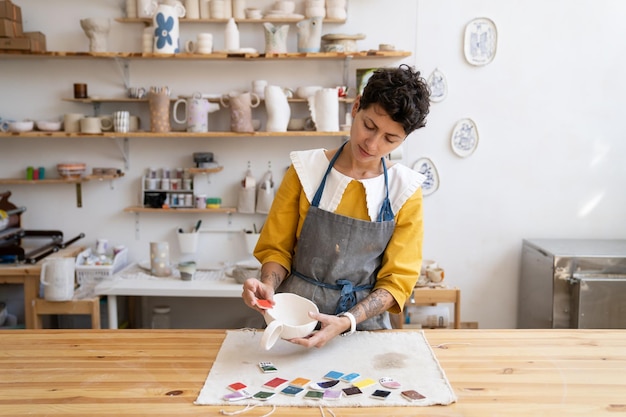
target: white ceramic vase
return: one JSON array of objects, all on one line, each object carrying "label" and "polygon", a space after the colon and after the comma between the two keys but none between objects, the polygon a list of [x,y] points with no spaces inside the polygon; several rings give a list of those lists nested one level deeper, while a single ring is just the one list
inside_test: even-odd
[{"label": "white ceramic vase", "polygon": [[153,1],[152,6],[154,11],[153,20],[153,24],[155,28],[154,53],[168,54],[172,54],[180,52],[180,35],[179,18],[185,16],[185,7],[177,1],[172,4],[158,4]]},{"label": "white ceramic vase", "polygon": [[318,16],[299,21],[296,25],[298,29],[297,43],[298,47],[298,52],[319,52],[321,48],[321,38],[323,17]]},{"label": "white ceramic vase", "polygon": [[308,103],[311,116],[317,131],[330,132],[339,131],[339,117],[338,112],[339,108],[338,103],[338,94],[336,88],[322,88],[308,98]]},{"label": "white ceramic vase", "polygon": [[291,116],[291,111],[286,94],[283,88],[279,86],[268,85],[265,89],[265,103],[267,115],[266,131],[271,132],[283,132],[287,131],[287,127]]},{"label": "white ceramic vase", "polygon": [[107,52],[107,40],[110,27],[110,19],[106,18],[88,18],[80,20],[81,26],[90,42],[89,48],[90,52]]},{"label": "white ceramic vase", "polygon": [[272,54],[287,53],[287,38],[289,27],[289,25],[274,25],[266,21],[263,25],[265,29],[265,54]]}]

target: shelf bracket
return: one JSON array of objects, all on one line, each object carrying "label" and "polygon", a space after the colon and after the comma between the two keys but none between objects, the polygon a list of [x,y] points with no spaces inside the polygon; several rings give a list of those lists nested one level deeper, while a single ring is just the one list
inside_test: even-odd
[{"label": "shelf bracket", "polygon": [[130,76],[129,63],[127,59],[122,59],[118,57],[115,57],[114,59],[121,73],[126,91],[130,86]]},{"label": "shelf bracket", "polygon": [[82,184],[80,181],[75,184],[76,192],[76,203],[78,208],[82,208]]},{"label": "shelf bracket", "polygon": [[130,170],[129,169],[130,163],[129,140],[128,137],[120,138],[115,137],[117,138],[114,138],[124,160],[124,166],[126,171]]},{"label": "shelf bracket", "polygon": [[137,212],[134,213],[135,233],[135,238],[137,241],[140,240],[140,214]]}]

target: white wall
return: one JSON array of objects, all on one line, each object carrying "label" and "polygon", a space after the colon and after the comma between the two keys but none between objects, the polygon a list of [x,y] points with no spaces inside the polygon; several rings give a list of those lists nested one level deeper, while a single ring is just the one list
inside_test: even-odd
[{"label": "white wall", "polygon": [[[411,165],[421,156],[432,158],[442,179],[439,190],[425,199],[425,258],[437,260],[446,270],[447,281],[462,288],[462,320],[479,322],[481,328],[515,327],[517,288],[521,240],[528,237],[623,238],[626,232],[625,164],[620,161],[626,154],[620,111],[624,106],[624,3],[617,0],[538,1],[454,0],[351,0],[347,24],[326,26],[323,33],[365,33],[368,37],[358,44],[363,49],[373,49],[383,42],[414,53],[405,60],[352,62],[348,73],[353,84],[355,68],[406,63],[419,67],[426,78],[436,67],[446,75],[449,89],[447,100],[432,105],[427,127],[412,135],[406,142],[404,163]],[[192,166],[191,152],[212,150],[225,171],[211,177],[210,189],[223,198],[225,205],[236,205],[236,187],[250,160],[254,174],[260,179],[270,160],[276,179],[281,178],[290,150],[339,145],[337,138],[179,139],[130,139],[130,166],[124,178],[109,184],[88,183],[83,185],[83,208],[76,208],[73,186],[10,186],[14,202],[29,209],[22,217],[25,228],[61,229],[68,237],[83,232],[88,236],[80,243],[92,245],[99,236],[129,246],[133,260],[147,259],[149,241],[167,239],[176,251],[175,229],[192,225],[199,218],[192,215],[141,215],[138,219],[122,210],[137,203],[139,179],[146,168]],[[119,69],[113,61],[77,60],[1,59],[0,64],[0,118],[55,118],[67,112],[92,112],[91,106],[61,101],[72,94],[73,82],[88,82],[90,95],[121,96],[124,91]],[[342,62],[301,61],[254,63],[130,61],[132,85],[169,84],[176,95],[200,91],[214,93],[248,89],[251,80],[262,78],[289,87],[317,84],[332,86],[342,83]],[[85,139],[1,138],[0,177],[19,177],[27,165],[44,166],[52,172],[57,162],[84,161],[89,167],[102,166],[125,167],[114,139]],[[45,32],[49,50],[86,51],[89,45],[79,25],[80,18],[96,16],[121,17],[121,1],[105,0],[76,3],[72,1],[16,0],[23,10],[25,30]],[[466,24],[475,17],[489,17],[496,23],[499,35],[496,59],[484,68],[466,64],[463,55],[463,33]],[[202,234],[204,262],[237,261],[246,256],[240,234]],[[459,158],[450,150],[449,137],[456,120],[468,117],[476,121],[481,139],[477,151],[466,159]],[[109,39],[110,51],[140,51],[141,24],[114,24]],[[261,215],[201,215],[206,228],[241,230],[263,222]],[[243,45],[263,49],[263,32],[259,26],[241,25]],[[200,31],[213,31],[217,48],[223,45],[221,25],[184,25],[183,40]],[[213,126],[225,128],[226,112],[211,115]],[[128,107],[142,116],[145,127],[149,119],[143,107]],[[290,48],[295,51],[295,26],[290,27]],[[101,112],[112,113],[120,105],[106,104]]]}]

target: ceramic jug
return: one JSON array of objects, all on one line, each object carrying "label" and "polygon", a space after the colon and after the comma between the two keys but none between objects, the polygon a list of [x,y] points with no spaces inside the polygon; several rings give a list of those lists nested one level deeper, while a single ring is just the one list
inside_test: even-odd
[{"label": "ceramic jug", "polygon": [[289,27],[289,25],[282,25],[278,26],[268,22],[264,22],[263,25],[265,29],[265,54],[272,54],[287,53],[287,38]]},{"label": "ceramic jug", "polygon": [[285,91],[282,87],[278,86],[269,85],[265,87],[265,102],[267,117],[266,130],[269,132],[285,132],[291,116],[291,111]]},{"label": "ceramic jug", "polygon": [[323,16],[319,16],[299,21],[296,25],[298,29],[298,52],[319,52],[321,48],[321,37]]},{"label": "ceramic jug", "polygon": [[[219,110],[219,104],[215,103],[210,103],[207,99],[203,99],[201,93],[195,92],[191,97],[186,99],[182,98],[177,100],[174,104],[173,111],[173,117],[176,122],[182,124],[186,123],[188,132],[208,132],[208,114],[215,111]],[[181,121],[177,116],[177,110],[179,105],[183,104],[185,108],[185,116]]]},{"label": "ceramic jug", "polygon": [[40,277],[40,281],[43,287],[43,291],[44,299],[51,301],[68,301],[72,299],[74,294],[75,272],[75,258],[52,258],[43,261]]},{"label": "ceramic jug", "polygon": [[153,14],[154,38],[154,53],[169,54],[178,53],[180,50],[180,35],[179,18],[185,16],[185,7],[178,1],[169,1],[159,4],[154,0],[151,5],[151,10]]},{"label": "ceramic jug", "polygon": [[252,123],[252,113],[251,109],[257,107],[260,103],[260,99],[256,94],[247,92],[245,93],[240,93],[232,92],[226,95],[223,95],[220,99],[221,104],[225,107],[230,108],[231,112],[231,131],[236,132],[255,132]]},{"label": "ceramic jug", "polygon": [[310,112],[317,131],[331,132],[332,131],[339,131],[338,98],[337,88],[322,88],[316,92],[307,99]]}]

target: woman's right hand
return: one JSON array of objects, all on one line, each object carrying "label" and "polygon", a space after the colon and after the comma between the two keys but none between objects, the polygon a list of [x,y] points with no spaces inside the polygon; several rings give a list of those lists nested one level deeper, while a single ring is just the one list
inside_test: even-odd
[{"label": "woman's right hand", "polygon": [[268,300],[273,305],[273,300],[274,290],[273,286],[262,282],[256,278],[248,278],[243,285],[242,298],[247,306],[263,314],[265,310],[258,306],[258,300]]}]

